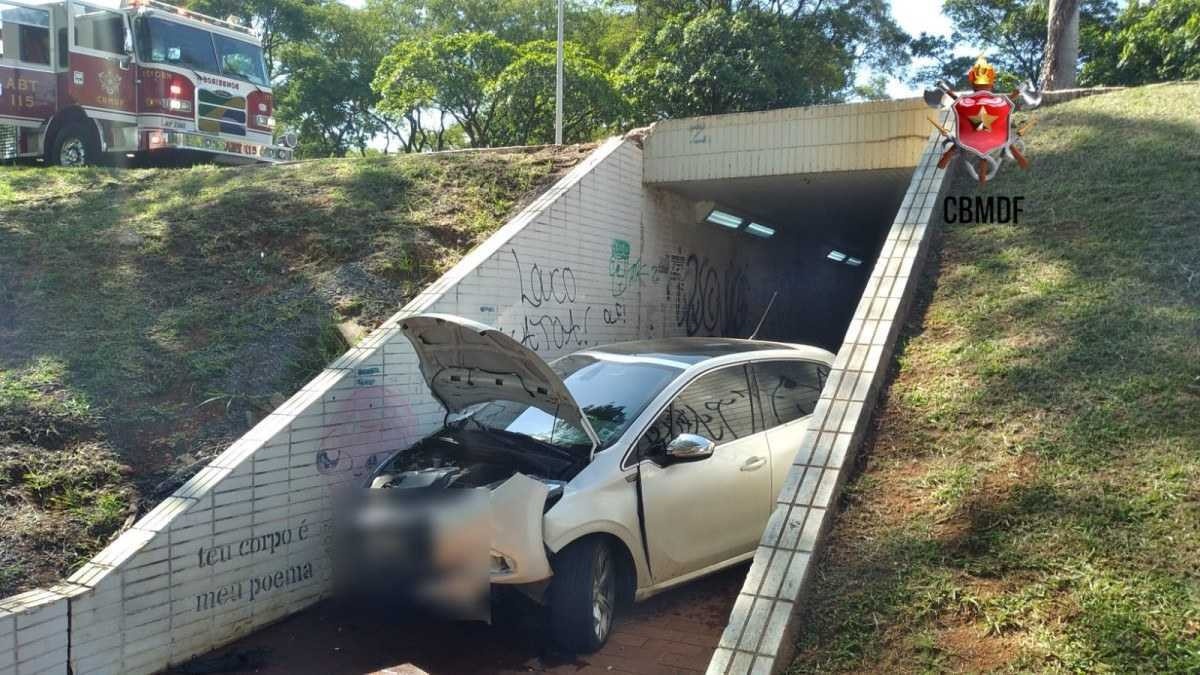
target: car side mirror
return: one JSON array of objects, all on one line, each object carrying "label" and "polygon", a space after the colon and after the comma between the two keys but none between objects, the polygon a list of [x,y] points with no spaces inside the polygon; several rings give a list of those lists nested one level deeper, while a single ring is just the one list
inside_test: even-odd
[{"label": "car side mirror", "polygon": [[712,440],[697,434],[684,433],[679,435],[669,443],[666,449],[666,455],[669,460],[675,462],[686,462],[702,460],[711,456],[715,449],[715,444]]}]

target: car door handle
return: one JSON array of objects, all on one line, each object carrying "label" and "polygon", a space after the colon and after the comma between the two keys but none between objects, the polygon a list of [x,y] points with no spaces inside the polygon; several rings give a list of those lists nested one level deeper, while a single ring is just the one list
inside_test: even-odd
[{"label": "car door handle", "polygon": [[756,470],[766,465],[767,461],[765,457],[752,457],[747,459],[740,468],[741,471],[747,472]]}]

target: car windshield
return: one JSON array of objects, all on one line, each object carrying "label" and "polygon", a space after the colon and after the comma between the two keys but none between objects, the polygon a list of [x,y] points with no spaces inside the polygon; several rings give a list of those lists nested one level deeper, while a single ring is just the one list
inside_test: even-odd
[{"label": "car windshield", "polygon": [[[616,442],[648,404],[680,371],[676,368],[665,365],[640,362],[608,361],[585,355],[571,355],[553,362],[550,366],[562,379],[590,422],[600,441],[599,449],[606,448]],[[463,411],[461,418],[468,418],[484,427],[525,435],[557,446],[589,446],[590,442],[583,430],[528,404],[510,401],[492,401],[472,406]]]},{"label": "car windshield", "polygon": [[140,19],[138,26],[138,51],[140,60],[145,63],[159,63],[181,65],[199,71],[247,81],[263,86],[267,85],[262,48],[252,43],[231,38],[190,26],[153,17]]}]

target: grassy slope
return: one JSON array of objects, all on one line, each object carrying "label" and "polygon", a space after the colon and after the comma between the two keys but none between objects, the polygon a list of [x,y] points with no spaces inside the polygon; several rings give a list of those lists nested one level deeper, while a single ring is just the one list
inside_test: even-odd
[{"label": "grassy slope", "polygon": [[[1065,104],[1034,114],[1041,119],[1030,138],[1031,172],[1008,168],[983,194],[1026,195],[1026,214],[1020,225],[946,225],[924,285],[924,305],[915,313],[876,435],[849,487],[819,571],[794,671],[1199,671],[1200,665],[1200,121],[1200,84],[1140,88]],[[976,188],[961,180],[952,193],[971,194]]]},{"label": "grassy slope", "polygon": [[102,170],[0,169],[0,521],[0,595],[52,581],[95,552],[127,518],[160,498],[313,375],[345,346],[338,325],[376,326],[500,224],[512,209],[584,156],[587,147],[556,152],[461,153],[436,156],[321,161],[281,167],[134,171]]}]

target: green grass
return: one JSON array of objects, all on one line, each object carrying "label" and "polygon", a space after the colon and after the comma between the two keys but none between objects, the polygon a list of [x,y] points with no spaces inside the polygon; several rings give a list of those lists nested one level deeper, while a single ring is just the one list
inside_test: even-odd
[{"label": "green grass", "polygon": [[563,149],[317,161],[286,166],[225,169],[209,166],[180,170],[0,168],[0,504],[6,523],[0,530],[0,598],[21,588],[51,582],[101,547],[130,513],[151,506],[187,477],[185,470],[216,454],[346,348],[344,335],[377,326],[501,224],[518,203],[529,199],[587,152],[586,146]]},{"label": "green grass", "polygon": [[[1200,84],[1140,88],[1071,102],[1033,113],[1040,120],[1029,137],[1030,172],[1009,166],[982,194],[1025,196],[1026,213],[1019,225],[943,225],[873,441],[864,452],[819,567],[794,666],[796,672],[888,671],[1195,672],[1200,670],[1200,116]],[[951,193],[972,195],[977,187],[960,178]]]}]

